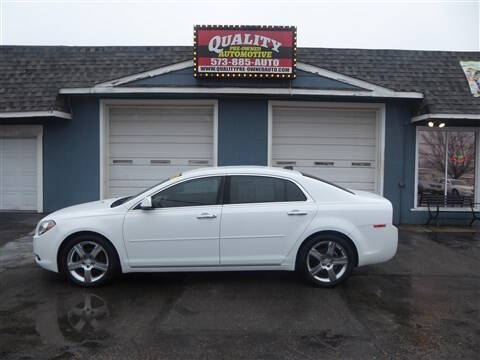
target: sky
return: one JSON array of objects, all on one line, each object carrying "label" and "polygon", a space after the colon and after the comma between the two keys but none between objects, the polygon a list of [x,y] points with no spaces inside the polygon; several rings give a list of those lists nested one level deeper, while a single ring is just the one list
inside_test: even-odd
[{"label": "sky", "polygon": [[0,0],[0,44],[9,45],[192,45],[193,24],[264,25],[295,25],[298,29],[298,44],[302,47],[372,48],[474,51],[480,50],[480,0],[434,1],[385,0],[381,1],[262,0],[206,0],[202,1],[182,0],[171,1],[145,0],[140,1],[78,0]]}]

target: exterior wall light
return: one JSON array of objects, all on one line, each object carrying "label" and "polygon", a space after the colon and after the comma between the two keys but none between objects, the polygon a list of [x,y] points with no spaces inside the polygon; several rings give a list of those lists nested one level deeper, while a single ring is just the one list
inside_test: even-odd
[{"label": "exterior wall light", "polygon": [[444,122],[436,121],[430,121],[427,123],[428,127],[432,128],[436,126],[439,128],[441,128],[445,127],[446,124]]}]

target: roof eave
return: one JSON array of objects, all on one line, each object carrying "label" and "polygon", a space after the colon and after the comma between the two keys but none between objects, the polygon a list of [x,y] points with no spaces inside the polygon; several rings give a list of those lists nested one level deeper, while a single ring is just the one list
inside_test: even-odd
[{"label": "roof eave", "polygon": [[337,96],[348,97],[389,98],[423,99],[423,94],[416,92],[399,92],[375,90],[371,91],[332,90],[311,89],[289,88],[252,88],[230,87],[217,87],[213,88],[195,87],[102,87],[97,86],[86,88],[61,88],[58,93],[65,95],[96,94],[156,94],[163,93],[184,94],[188,93],[215,94],[242,94],[265,95],[289,95],[318,96]]},{"label": "roof eave", "polygon": [[9,118],[22,118],[43,117],[53,117],[65,119],[72,119],[72,114],[64,112],[55,110],[48,110],[46,111],[31,111],[9,112],[0,112],[0,119]]},{"label": "roof eave", "polygon": [[438,113],[429,113],[427,114],[419,115],[414,117],[411,119],[411,123],[428,120],[431,119],[439,119],[437,120],[446,119],[470,120],[480,120],[480,114],[466,114],[456,113],[452,114]]}]

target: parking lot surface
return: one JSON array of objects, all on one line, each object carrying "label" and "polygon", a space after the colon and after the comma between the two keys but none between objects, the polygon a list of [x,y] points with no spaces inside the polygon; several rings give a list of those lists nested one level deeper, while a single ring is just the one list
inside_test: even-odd
[{"label": "parking lot surface", "polygon": [[124,275],[110,285],[97,289],[81,289],[69,284],[58,275],[39,269],[33,261],[30,233],[38,218],[32,215],[0,213],[0,359],[81,359],[94,357],[98,359],[305,359],[446,359],[454,358],[477,359],[480,351],[480,235],[473,234],[401,232],[398,255],[389,263],[355,269],[353,276],[344,284],[334,289],[316,289],[304,282],[294,273],[274,272],[142,274]]}]

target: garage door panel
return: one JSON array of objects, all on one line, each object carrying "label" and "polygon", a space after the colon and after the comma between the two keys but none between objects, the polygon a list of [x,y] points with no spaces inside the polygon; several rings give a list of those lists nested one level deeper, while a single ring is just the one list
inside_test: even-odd
[{"label": "garage door panel", "polygon": [[36,189],[32,191],[26,191],[21,188],[21,197],[18,196],[18,192],[16,189],[12,192],[4,193],[3,204],[3,209],[14,210],[37,210],[37,196]]},{"label": "garage door panel", "polygon": [[301,167],[313,167],[322,169],[343,168],[363,168],[361,169],[369,168],[376,169],[376,162],[368,160],[355,160],[349,159],[345,160],[331,159],[288,159],[290,160],[282,159],[276,159],[272,159],[272,164],[275,166],[284,166],[289,165]]},{"label": "garage door panel", "polygon": [[371,123],[372,119],[375,119],[376,115],[375,111],[356,109],[349,110],[341,109],[323,109],[313,108],[309,109],[289,108],[275,108],[273,112],[273,117],[280,122],[289,122],[293,119],[297,122],[310,122],[314,123],[318,121],[318,118],[322,118],[325,123],[333,123],[337,124],[345,122],[350,123]]},{"label": "garage door panel", "polygon": [[[174,165],[163,165],[154,166],[144,165],[132,166],[119,166],[111,165],[110,170],[110,177],[111,185],[118,181],[141,180],[146,180],[159,181],[185,171],[194,169],[198,167],[198,165]],[[202,166],[211,166],[210,162]]]},{"label": "garage door panel", "polygon": [[213,114],[213,109],[211,105],[189,106],[188,105],[180,106],[175,105],[169,106],[164,105],[160,107],[158,106],[149,107],[145,106],[120,107],[115,107],[110,110],[110,115],[119,121],[144,120],[154,120],[170,122],[174,118],[183,119],[189,118],[194,120],[203,119],[209,121]]},{"label": "garage door panel", "polygon": [[132,135],[122,135],[124,136],[112,135],[110,137],[110,144],[119,143],[160,143],[167,144],[171,143],[184,144],[188,144],[193,142],[205,144],[213,144],[213,136],[210,134],[205,136],[195,135],[139,135],[138,136]]},{"label": "garage door panel", "polygon": [[329,145],[336,146],[341,145],[364,146],[369,146],[376,147],[376,139],[372,138],[361,138],[339,137],[327,137],[301,136],[303,137],[295,136],[297,137],[289,136],[276,136],[276,145],[297,145],[300,139],[302,144],[309,145],[311,144],[316,145]]},{"label": "garage door panel", "polygon": [[129,108],[113,108],[110,113],[109,134],[109,157],[108,161],[109,187],[107,193],[111,196],[120,196],[133,194],[138,192],[178,173],[197,168],[213,165],[213,106],[159,106],[152,108],[135,107]]},{"label": "garage door panel", "polygon": [[157,144],[145,143],[141,144],[137,143],[124,143],[122,144],[111,144],[110,149],[110,156],[113,158],[120,158],[143,157],[147,154],[151,154],[156,157],[178,157],[187,158],[194,154],[194,158],[205,158],[203,157],[211,158],[213,154],[212,144],[200,144],[196,143],[182,144],[174,144],[170,143],[164,144]]},{"label": "garage door panel", "polygon": [[19,173],[7,175],[2,177],[3,185],[6,190],[4,191],[13,192],[21,192],[36,191],[37,182],[36,179],[36,173],[37,172],[33,171],[29,173]]},{"label": "garage door panel", "polygon": [[291,166],[295,169],[320,177],[346,187],[360,190],[375,191],[377,171],[376,167],[377,147],[377,118],[376,111],[360,109],[332,109],[288,107],[274,107],[272,121],[272,166]]},{"label": "garage door panel", "polygon": [[375,148],[370,146],[352,146],[344,145],[346,146],[324,145],[309,145],[305,144],[297,145],[275,145],[271,148],[276,158],[295,159],[299,158],[306,159],[322,159],[325,154],[331,159],[342,160],[348,159],[357,160],[366,160],[373,161],[375,158]]},{"label": "garage door panel", "polygon": [[37,142],[36,138],[0,138],[0,209],[11,210],[37,210]]},{"label": "garage door panel", "polygon": [[283,126],[276,124],[277,128],[273,128],[272,136],[277,136],[310,137],[314,134],[318,134],[318,137],[341,138],[365,138],[370,139],[375,138],[374,131],[375,127],[368,125],[363,126],[359,125],[351,125],[353,126],[345,125],[343,126],[331,124],[308,124],[290,123],[292,124]]},{"label": "garage door panel", "polygon": [[154,121],[150,122],[143,122],[145,121],[127,123],[112,121],[110,128],[110,135],[135,135],[172,136],[170,135],[177,136],[181,135],[188,136],[211,136],[213,131],[213,125],[209,122],[177,122],[179,121],[169,123],[159,124]]}]

